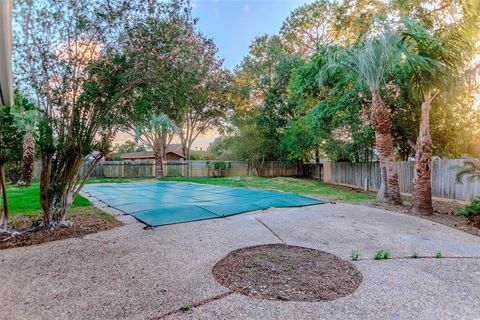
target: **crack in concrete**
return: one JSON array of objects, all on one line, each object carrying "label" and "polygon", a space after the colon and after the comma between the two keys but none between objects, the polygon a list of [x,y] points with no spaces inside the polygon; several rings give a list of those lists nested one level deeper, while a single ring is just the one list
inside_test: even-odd
[{"label": "crack in concrete", "polygon": [[[198,302],[191,305],[190,308],[191,309],[195,308],[208,304],[208,303],[222,299],[234,293],[233,291],[227,291],[227,292],[208,298],[202,300]],[[157,317],[150,318],[150,320],[157,320],[164,319],[171,316],[182,313],[186,312],[183,307],[181,307],[163,314]]]},{"label": "crack in concrete", "polygon": [[286,244],[286,242],[275,232],[266,224],[258,218],[254,218],[261,224],[279,240],[284,244]]}]

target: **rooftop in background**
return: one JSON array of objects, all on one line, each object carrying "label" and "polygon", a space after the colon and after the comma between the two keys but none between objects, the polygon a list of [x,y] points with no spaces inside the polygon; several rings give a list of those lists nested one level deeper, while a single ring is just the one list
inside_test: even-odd
[{"label": "rooftop in background", "polygon": [[[127,153],[111,154],[106,157],[108,159],[112,159],[118,156],[122,160],[153,160],[155,159],[153,151],[147,151],[143,152],[131,152]],[[186,158],[183,151],[183,147],[179,144],[170,144],[167,148],[166,152],[166,156],[167,160],[185,160]]]}]

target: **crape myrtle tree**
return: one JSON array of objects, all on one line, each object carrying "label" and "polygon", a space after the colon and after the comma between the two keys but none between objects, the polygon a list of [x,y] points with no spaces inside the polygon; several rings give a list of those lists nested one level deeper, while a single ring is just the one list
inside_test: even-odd
[{"label": "crape myrtle tree", "polygon": [[[28,85],[39,111],[39,147],[42,164],[40,183],[40,201],[43,213],[43,226],[54,227],[65,223],[65,215],[95,166],[109,147],[115,133],[116,121],[125,110],[125,96],[135,83],[127,71],[127,62],[125,58],[111,52],[107,36],[111,35],[108,22],[104,18],[100,4],[94,1],[87,4],[83,1],[74,1],[30,2],[19,4],[18,23],[22,31],[17,38],[17,61],[20,77]],[[95,150],[98,154],[90,163],[84,172],[80,172],[85,158]]]},{"label": "crape myrtle tree", "polygon": [[124,131],[136,133],[136,139],[145,142],[154,152],[156,164],[156,177],[163,177],[163,164],[167,147],[182,121],[189,106],[190,96],[196,92],[192,89],[200,82],[195,79],[196,70],[191,64],[194,55],[199,54],[198,35],[195,29],[196,20],[192,18],[190,5],[185,1],[173,1],[168,7],[160,3],[150,3],[146,14],[125,27],[125,33],[121,42],[122,49],[136,72],[142,75],[140,83],[136,86],[133,96],[129,104],[132,111],[124,122]]}]

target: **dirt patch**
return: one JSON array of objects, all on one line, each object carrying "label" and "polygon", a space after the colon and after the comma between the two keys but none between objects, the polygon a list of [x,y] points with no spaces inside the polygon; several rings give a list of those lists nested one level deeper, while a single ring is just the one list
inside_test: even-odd
[{"label": "dirt patch", "polygon": [[8,234],[0,233],[0,250],[10,248],[26,246],[40,244],[46,242],[78,237],[106,230],[123,225],[120,221],[116,220],[113,216],[107,214],[93,207],[86,207],[84,208],[77,208],[71,209],[71,212],[67,214],[67,220],[73,223],[71,227],[63,226],[54,229],[38,228],[31,231],[26,231],[32,229],[36,222],[24,216],[17,216],[13,217],[10,225],[20,232],[25,232],[12,237]]},{"label": "dirt patch", "polygon": [[386,209],[418,217],[432,221],[475,235],[480,236],[480,230],[478,222],[473,222],[461,216],[454,215],[457,209],[465,206],[465,204],[460,202],[444,200],[433,200],[434,215],[426,216],[415,214],[410,211],[411,205],[411,197],[402,197],[404,204],[403,206],[394,206],[381,204],[374,202],[368,204],[374,207]]},{"label": "dirt patch", "polygon": [[353,293],[359,286],[362,280],[361,274],[353,264],[329,253],[312,249],[281,244],[271,244],[245,248],[234,251],[218,262],[211,271],[218,282],[232,290],[255,298],[271,300],[300,301],[312,301],[333,300]]}]

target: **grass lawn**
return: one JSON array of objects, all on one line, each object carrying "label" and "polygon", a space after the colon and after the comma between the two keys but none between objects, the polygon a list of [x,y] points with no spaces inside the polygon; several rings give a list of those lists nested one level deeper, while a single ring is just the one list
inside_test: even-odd
[{"label": "grass lawn", "polygon": [[[33,218],[34,218],[40,215],[41,209],[39,198],[39,182],[33,182],[31,187],[25,188],[19,188],[14,185],[7,185],[7,191],[11,216],[19,214]],[[91,205],[89,201],[80,195],[76,197],[76,198],[71,208],[76,208],[87,207]],[[3,201],[0,201],[3,207]]]},{"label": "grass lawn", "polygon": [[162,181],[183,181],[207,184],[221,185],[225,186],[244,187],[263,189],[274,190],[299,194],[309,195],[324,199],[333,200],[341,200],[357,202],[374,200],[376,198],[373,194],[356,191],[351,191],[347,188],[324,183],[319,181],[287,177],[268,178],[260,177],[223,177],[221,178],[163,178]]}]

